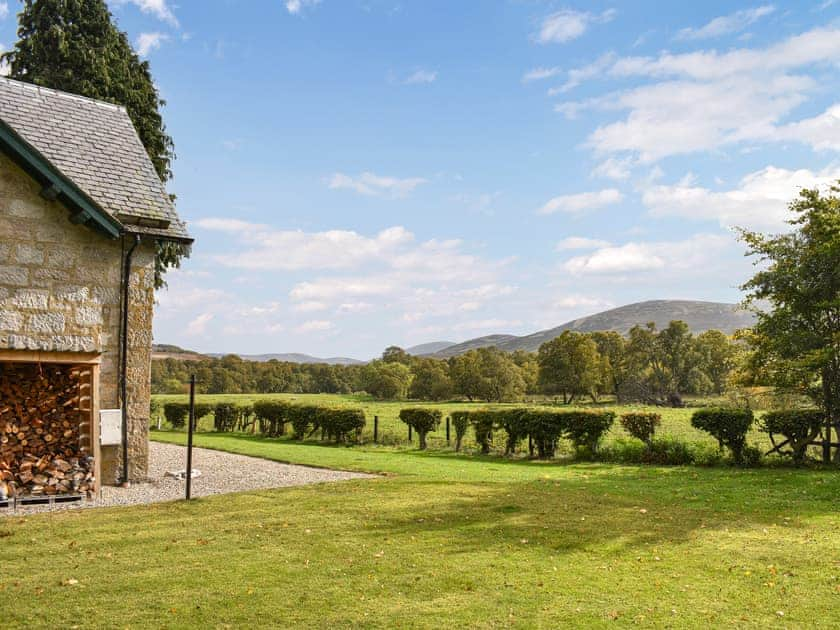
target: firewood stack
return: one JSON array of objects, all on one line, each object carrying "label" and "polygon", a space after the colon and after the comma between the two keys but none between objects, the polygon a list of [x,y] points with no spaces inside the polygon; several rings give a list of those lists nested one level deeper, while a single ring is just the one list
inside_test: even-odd
[{"label": "firewood stack", "polygon": [[0,498],[15,496],[91,493],[94,487],[94,468],[90,448],[88,411],[84,408],[90,399],[83,391],[90,386],[84,382],[87,371],[70,365],[0,364]]}]

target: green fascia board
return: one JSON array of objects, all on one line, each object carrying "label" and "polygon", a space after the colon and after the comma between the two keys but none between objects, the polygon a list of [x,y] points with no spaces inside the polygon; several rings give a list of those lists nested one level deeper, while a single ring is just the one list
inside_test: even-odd
[{"label": "green fascia board", "polygon": [[4,149],[21,167],[44,186],[51,186],[58,190],[58,197],[75,213],[89,216],[87,223],[110,238],[118,238],[123,232],[123,225],[105,211],[36,149],[25,140],[4,121],[0,119],[0,148]]}]

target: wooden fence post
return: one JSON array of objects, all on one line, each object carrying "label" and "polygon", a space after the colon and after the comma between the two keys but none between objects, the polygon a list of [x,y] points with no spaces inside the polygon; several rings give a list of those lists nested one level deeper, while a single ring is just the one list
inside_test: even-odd
[{"label": "wooden fence post", "polygon": [[376,414],[374,417],[374,434],[373,432],[374,438],[373,436],[374,443],[378,443],[378,417]]}]

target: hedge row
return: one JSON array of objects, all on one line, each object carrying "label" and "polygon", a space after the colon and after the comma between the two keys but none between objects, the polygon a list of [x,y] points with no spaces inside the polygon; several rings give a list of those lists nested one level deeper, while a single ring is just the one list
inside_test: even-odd
[{"label": "hedge row", "polygon": [[[273,437],[284,435],[287,424],[291,425],[295,439],[302,439],[320,431],[322,439],[328,439],[342,443],[359,438],[366,422],[364,412],[360,409],[332,408],[309,405],[295,405],[287,402],[263,400],[250,405],[238,405],[231,403],[220,403],[213,405],[195,403],[195,418],[201,418],[213,412],[214,418],[214,429],[221,432],[228,432],[236,430],[245,430],[251,426],[262,435]],[[186,424],[189,413],[189,404],[171,402],[163,405],[164,416],[174,429],[182,429]]]},{"label": "hedge row", "polygon": [[558,443],[561,438],[569,439],[578,453],[582,455],[593,455],[597,452],[600,441],[614,422],[615,414],[608,411],[554,411],[524,408],[515,408],[500,410],[483,410],[455,412],[452,417],[456,427],[456,449],[460,448],[460,439],[458,429],[465,426],[465,422],[471,424],[475,432],[476,441],[484,454],[489,453],[494,433],[502,430],[506,433],[505,446],[506,455],[514,453],[519,443],[530,437],[531,455],[535,449],[540,458],[549,458],[555,455]]}]

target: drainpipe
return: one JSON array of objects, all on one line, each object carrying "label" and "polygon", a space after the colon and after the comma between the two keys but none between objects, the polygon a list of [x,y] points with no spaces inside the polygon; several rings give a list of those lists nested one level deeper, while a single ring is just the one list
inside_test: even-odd
[{"label": "drainpipe", "polygon": [[119,377],[122,414],[122,483],[124,487],[130,486],[128,470],[129,466],[128,457],[128,410],[127,387],[128,322],[129,302],[129,290],[132,256],[141,239],[139,234],[134,234],[134,241],[125,256],[123,266],[122,291],[122,309],[120,363],[120,373]]}]

